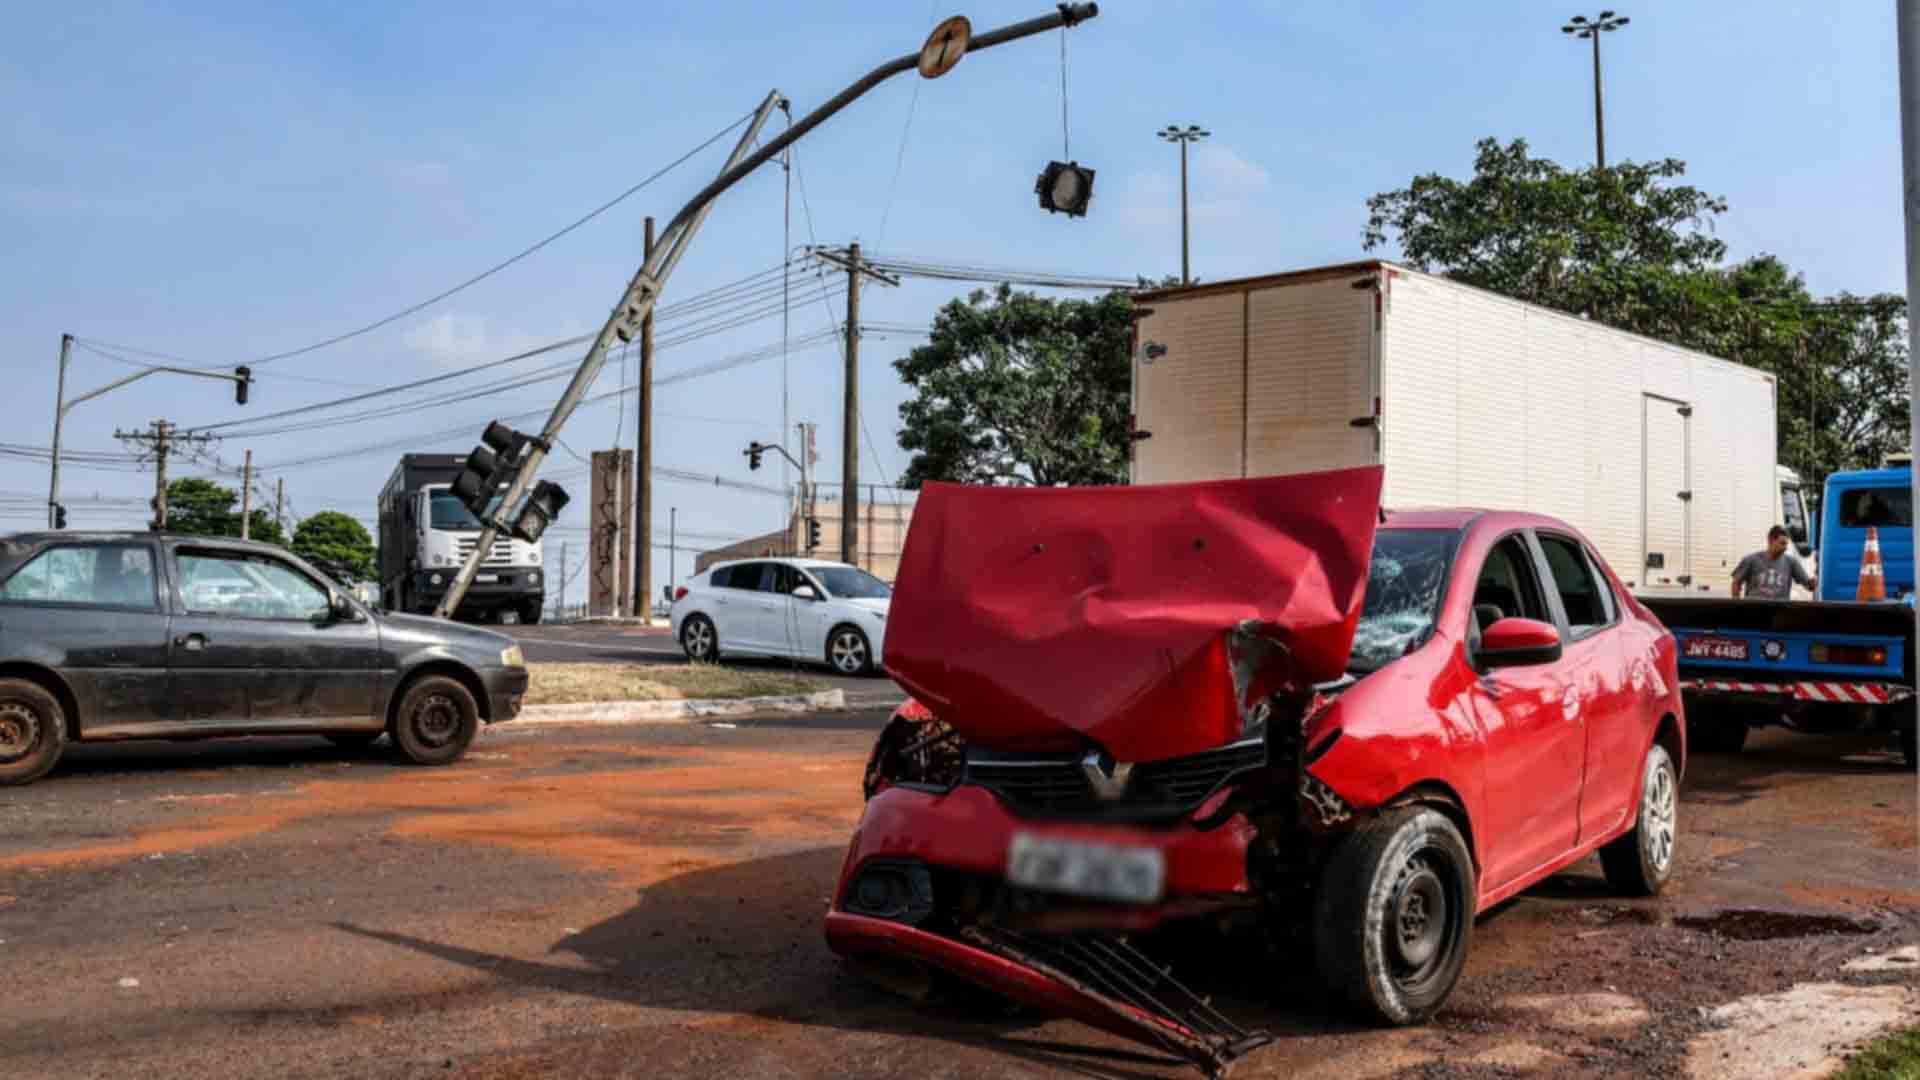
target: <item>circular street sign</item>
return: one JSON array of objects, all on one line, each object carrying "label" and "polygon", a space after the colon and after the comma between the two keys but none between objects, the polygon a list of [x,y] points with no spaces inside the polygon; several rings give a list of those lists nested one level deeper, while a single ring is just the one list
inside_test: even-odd
[{"label": "circular street sign", "polygon": [[965,15],[956,15],[940,23],[929,36],[920,53],[917,69],[924,78],[936,78],[951,70],[964,55],[970,40],[970,22]]}]

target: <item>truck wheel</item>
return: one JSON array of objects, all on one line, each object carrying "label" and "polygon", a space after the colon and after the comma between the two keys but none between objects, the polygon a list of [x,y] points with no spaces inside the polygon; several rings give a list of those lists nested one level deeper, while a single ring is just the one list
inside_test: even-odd
[{"label": "truck wheel", "polygon": [[59,701],[38,683],[23,679],[0,679],[0,786],[25,785],[43,776],[57,763],[64,750],[66,718]]},{"label": "truck wheel", "polygon": [[1904,766],[1911,771],[1920,769],[1920,727],[1917,727],[1914,719],[1909,718],[1899,729],[1899,740]]},{"label": "truck wheel", "polygon": [[1644,765],[1641,797],[1636,823],[1628,832],[1603,847],[1600,853],[1604,874],[1610,886],[1620,893],[1631,896],[1651,896],[1660,893],[1671,876],[1677,840],[1677,777],[1671,758],[1662,746],[1655,744],[1649,748]]},{"label": "truck wheel", "polygon": [[520,616],[523,625],[537,625],[541,621],[542,609],[539,604],[531,604],[521,609]]},{"label": "truck wheel", "polygon": [[1433,1015],[1449,995],[1462,970],[1471,938],[1476,897],[1474,868],[1467,846],[1451,820],[1435,809],[1416,806],[1388,811],[1342,840],[1325,867],[1315,900],[1316,954],[1321,972],[1333,988],[1370,1019],[1394,1025],[1419,1024]]},{"label": "truck wheel", "polygon": [[717,662],[719,655],[717,633],[712,622],[703,615],[692,615],[687,618],[681,630],[681,642],[685,653],[690,661],[697,663]]},{"label": "truck wheel", "polygon": [[390,724],[394,744],[405,759],[413,764],[435,766],[450,764],[462,756],[476,735],[479,722],[478,707],[470,691],[457,680],[447,676],[429,675],[418,679],[406,688]]},{"label": "truck wheel", "polygon": [[1711,708],[1696,706],[1688,711],[1687,726],[1688,748],[1702,752],[1732,755],[1740,753],[1748,737],[1750,728],[1744,716],[1737,710],[1726,708]]}]

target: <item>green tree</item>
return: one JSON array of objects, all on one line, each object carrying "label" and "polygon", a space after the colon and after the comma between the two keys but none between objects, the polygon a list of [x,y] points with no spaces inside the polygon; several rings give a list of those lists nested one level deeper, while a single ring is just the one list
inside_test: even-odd
[{"label": "green tree", "polygon": [[340,581],[370,580],[373,576],[374,547],[369,533],[361,523],[347,514],[336,511],[322,511],[302,520],[294,531],[291,548],[293,552],[308,560]]},{"label": "green tree", "polygon": [[1084,485],[1123,483],[1126,477],[1132,305],[1127,293],[1117,291],[1095,300],[1049,299],[1003,286],[948,303],[935,315],[928,343],[895,361],[895,369],[916,395],[901,406],[900,446],[914,454],[901,482],[912,488],[930,479],[989,484]]},{"label": "green tree", "polygon": [[[192,535],[238,537],[241,531],[237,492],[204,478],[187,477],[168,483],[168,531]],[[276,520],[264,510],[254,509],[248,514],[250,539],[285,546],[285,534]]]},{"label": "green tree", "polygon": [[1769,254],[1724,266],[1726,247],[1713,233],[1714,219],[1728,210],[1725,200],[1677,182],[1686,168],[1677,158],[1572,171],[1531,155],[1523,139],[1504,146],[1490,139],[1479,142],[1473,177],[1465,182],[1431,173],[1369,199],[1365,248],[1397,247],[1405,263],[1473,285],[1760,368],[1777,376],[1779,459],[1816,485],[1832,470],[1878,464],[1887,451],[1906,446],[1908,409],[1904,302],[1898,295],[1815,297],[1785,262]]}]

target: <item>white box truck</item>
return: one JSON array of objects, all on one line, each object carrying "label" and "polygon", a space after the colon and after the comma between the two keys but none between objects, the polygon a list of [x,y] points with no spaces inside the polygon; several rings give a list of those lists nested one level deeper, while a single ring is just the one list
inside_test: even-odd
[{"label": "white box truck", "polygon": [[1810,538],[1799,478],[1776,462],[1775,382],[1768,373],[1383,261],[1369,261],[1138,294],[1132,366],[1134,483],[1179,482],[1383,465],[1385,507],[1479,506],[1554,514],[1584,530],[1622,579],[1677,633],[1692,715],[1714,718],[1700,745],[1737,750],[1749,724],[1780,721],[1810,729],[1898,729],[1913,761],[1913,621],[1905,606],[1730,599],[1731,572],[1743,556],[1764,546],[1770,526],[1783,522],[1805,554]]}]

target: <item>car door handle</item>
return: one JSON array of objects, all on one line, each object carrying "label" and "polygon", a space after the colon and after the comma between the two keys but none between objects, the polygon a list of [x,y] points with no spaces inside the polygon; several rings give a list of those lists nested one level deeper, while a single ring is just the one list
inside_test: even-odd
[{"label": "car door handle", "polygon": [[174,637],[174,644],[188,651],[203,651],[209,641],[204,635],[197,633],[192,633]]}]

